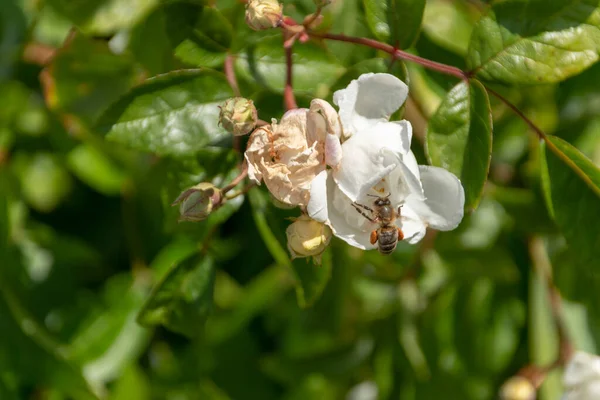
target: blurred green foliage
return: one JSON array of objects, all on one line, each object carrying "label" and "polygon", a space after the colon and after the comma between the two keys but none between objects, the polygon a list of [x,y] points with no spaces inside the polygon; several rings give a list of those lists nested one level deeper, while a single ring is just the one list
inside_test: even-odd
[{"label": "blurred green foliage", "polygon": [[[203,180],[222,187],[236,177],[241,157],[231,136],[217,124],[218,105],[233,94],[223,70],[226,57],[231,56],[242,94],[255,101],[261,120],[282,117],[286,66],[280,30],[252,31],[244,24],[244,3],[233,0],[1,0],[0,5],[0,399],[140,399],[452,399],[494,399],[501,383],[529,362],[548,364],[557,356],[557,342],[545,285],[533,268],[540,249],[553,265],[556,284],[565,298],[564,311],[572,341],[579,348],[593,353],[600,342],[600,171],[600,66],[597,62],[600,7],[598,0],[505,1],[490,9],[489,2],[453,0],[337,0],[325,9],[319,30],[376,38],[430,59],[467,70],[513,102],[552,138],[543,146],[527,125],[494,97],[490,97],[494,128],[492,137],[487,94],[480,83],[462,84],[455,79],[387,56],[367,47],[337,42],[312,41],[294,44],[294,90],[300,107],[316,97],[331,100],[332,93],[365,72],[390,72],[410,83],[411,101],[399,114],[414,124],[413,150],[422,164],[429,160],[454,172],[465,184],[470,212],[456,231],[430,235],[418,246],[401,243],[393,255],[359,251],[334,238],[319,267],[302,259],[291,261],[285,247],[285,227],[300,211],[277,209],[262,186],[230,201],[202,223],[177,223],[178,211],[169,205],[181,191]],[[312,0],[285,0],[283,12],[299,21],[315,10]],[[561,392],[559,372],[546,379],[539,396],[544,400],[558,399]],[[426,139],[424,126],[432,118]]]}]

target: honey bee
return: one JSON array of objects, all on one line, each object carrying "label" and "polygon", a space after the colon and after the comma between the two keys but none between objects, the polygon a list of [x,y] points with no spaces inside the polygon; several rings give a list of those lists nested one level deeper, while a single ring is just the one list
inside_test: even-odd
[{"label": "honey bee", "polygon": [[[371,222],[379,224],[379,228],[371,232],[370,239],[370,243],[374,244],[378,242],[378,249],[380,253],[385,255],[390,254],[394,251],[397,245],[398,241],[403,239],[404,235],[401,229],[395,225],[395,220],[401,216],[401,204],[397,210],[392,207],[389,198],[390,194],[384,197],[381,197],[368,194],[367,196],[376,197],[373,203],[373,208],[354,202],[352,204],[357,211]],[[360,207],[372,214],[369,215],[359,208]]]}]

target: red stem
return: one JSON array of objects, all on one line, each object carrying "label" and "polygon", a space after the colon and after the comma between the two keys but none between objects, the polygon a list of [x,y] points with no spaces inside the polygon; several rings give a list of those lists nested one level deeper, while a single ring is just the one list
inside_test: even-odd
[{"label": "red stem", "polygon": [[224,195],[229,191],[239,184],[247,175],[248,173],[248,166],[246,161],[244,160],[241,167],[242,168],[240,174],[233,179],[230,183],[221,189],[221,193]]},{"label": "red stem", "polygon": [[224,71],[227,80],[234,93],[236,97],[241,97],[241,93],[238,85],[234,69],[233,63],[234,59],[231,54],[227,54],[224,64]]},{"label": "red stem", "polygon": [[465,72],[458,68],[423,58],[395,48],[392,46],[372,39],[347,36],[342,34],[320,33],[308,32],[309,35],[316,38],[327,39],[346,42],[359,44],[383,51],[394,56],[394,57],[417,63],[429,69],[433,70],[462,79],[468,79],[469,77]]},{"label": "red stem", "polygon": [[289,110],[297,108],[297,105],[293,91],[293,86],[292,71],[293,67],[292,54],[292,47],[285,47],[286,65],[286,82],[284,90],[284,98],[286,109]]}]

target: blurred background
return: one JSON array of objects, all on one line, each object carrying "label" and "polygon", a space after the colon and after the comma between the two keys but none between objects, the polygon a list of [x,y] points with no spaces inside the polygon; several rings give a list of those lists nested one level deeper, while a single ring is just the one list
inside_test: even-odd
[{"label": "blurred background", "polygon": [[[237,175],[241,156],[228,135],[212,120],[196,121],[185,149],[178,152],[153,151],[134,136],[128,144],[107,141],[101,118],[109,106],[149,77],[178,69],[203,67],[222,71],[226,55],[231,54],[242,94],[255,101],[261,120],[282,117],[285,59],[279,30],[252,32],[244,23],[244,4],[231,0],[205,1],[114,0],[0,0],[0,399],[167,399],[171,400],[204,399],[494,399],[501,384],[529,362],[544,366],[557,359],[558,343],[544,280],[537,271],[552,266],[561,295],[570,337],[576,347],[593,353],[600,338],[596,280],[574,268],[564,240],[549,216],[540,187],[540,143],[523,122],[493,98],[494,148],[489,180],[479,207],[454,232],[430,233],[416,247],[401,243],[391,257],[355,249],[334,238],[319,267],[303,259],[290,261],[286,248],[285,228],[300,211],[277,209],[263,186],[229,202],[205,221],[178,223],[178,208],[169,206],[182,190],[204,180],[224,185]],[[415,125],[414,153],[425,164],[423,142],[427,121],[457,79],[390,59],[372,49],[344,43],[307,43],[294,45],[295,94],[301,107],[316,97],[331,100],[332,93],[365,72],[389,72],[409,81],[411,98],[401,113]],[[558,84],[516,88],[496,87],[544,130],[575,145],[598,165],[600,158],[600,66]],[[464,69],[470,32],[488,4],[461,0],[427,0],[421,34],[411,50],[419,55]],[[322,30],[372,38],[362,0],[338,0],[324,11]],[[284,13],[300,21],[315,10],[312,0],[285,0]],[[207,102],[232,96],[221,73],[206,85]],[[559,369],[546,378],[539,399],[558,399],[562,390]]]}]

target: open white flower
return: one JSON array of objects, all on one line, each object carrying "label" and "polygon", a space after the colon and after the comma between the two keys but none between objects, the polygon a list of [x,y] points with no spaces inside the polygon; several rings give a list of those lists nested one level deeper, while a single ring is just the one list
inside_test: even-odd
[{"label": "open white flower", "polygon": [[331,105],[323,100],[316,99],[311,102],[311,109],[296,109],[288,111],[279,122],[257,128],[250,137],[245,155],[248,165],[248,176],[259,185],[262,180],[276,199],[286,204],[307,206],[312,179],[329,165],[335,168],[341,159],[341,148],[340,144],[341,126],[338,115]]},{"label": "open white flower", "polygon": [[595,400],[600,399],[600,357],[590,354],[584,352],[578,351],[572,357],[568,363],[564,372],[563,380],[565,388],[565,392],[561,400]]},{"label": "open white flower", "polygon": [[408,243],[415,243],[422,239],[428,226],[440,230],[455,229],[463,218],[464,190],[459,180],[451,173],[441,168],[419,165],[410,149],[413,128],[407,120],[388,122],[389,116],[405,102],[408,92],[406,84],[390,74],[362,74],[358,80],[352,81],[347,88],[336,92],[333,100],[340,108],[339,112],[344,134],[348,138],[341,146],[343,156],[337,168],[323,171],[312,181],[308,206],[308,212],[311,218],[328,224],[336,235],[351,245],[363,249],[372,249],[377,246],[370,243],[370,233],[378,228],[378,224],[371,222],[355,209],[353,202],[365,205],[372,208],[374,196],[388,197],[396,210],[401,206],[401,216],[396,222]]}]

